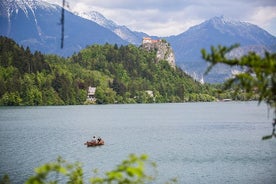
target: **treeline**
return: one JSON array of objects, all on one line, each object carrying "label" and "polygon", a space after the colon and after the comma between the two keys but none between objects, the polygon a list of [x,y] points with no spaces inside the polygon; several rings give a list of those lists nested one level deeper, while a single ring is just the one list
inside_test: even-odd
[{"label": "treeline", "polygon": [[[165,61],[156,62],[155,57],[155,53],[146,51],[143,49],[132,45],[120,46],[107,44],[103,45],[92,45],[68,58],[64,58],[54,55],[44,55],[38,52],[31,53],[30,48],[23,48],[10,39],[5,37],[0,37],[0,105],[55,105],[80,104],[89,103],[87,100],[87,90],[89,86],[96,87],[96,103],[102,104],[113,103],[153,103],[195,101],[211,101],[215,99],[215,95],[214,88],[209,85],[203,85],[197,82],[187,75],[179,68],[174,69]],[[154,95],[151,95],[146,91],[152,91]]]}]

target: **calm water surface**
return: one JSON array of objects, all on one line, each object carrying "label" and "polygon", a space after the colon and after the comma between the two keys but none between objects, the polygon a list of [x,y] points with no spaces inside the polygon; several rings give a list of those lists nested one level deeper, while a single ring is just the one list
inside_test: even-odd
[{"label": "calm water surface", "polygon": [[[157,183],[163,183],[171,178],[177,177],[179,182],[188,184],[207,183],[219,184],[223,183],[252,184],[259,184],[263,183],[270,184],[276,183],[276,140],[261,141],[261,136],[271,133],[272,111],[269,118],[266,105],[257,106],[257,102],[232,102],[222,103],[215,103],[152,104],[130,105],[75,106],[25,107],[0,107],[0,175],[8,173],[13,183],[23,183],[32,174],[34,168],[44,163],[55,160],[59,155],[71,163],[77,161],[82,162],[87,183],[93,169],[98,168],[100,173],[111,170],[131,153],[140,154],[144,153],[148,154],[151,160],[157,162],[158,176]],[[101,147],[91,148],[84,147],[83,143],[91,139],[93,135],[100,135],[107,144]]]}]

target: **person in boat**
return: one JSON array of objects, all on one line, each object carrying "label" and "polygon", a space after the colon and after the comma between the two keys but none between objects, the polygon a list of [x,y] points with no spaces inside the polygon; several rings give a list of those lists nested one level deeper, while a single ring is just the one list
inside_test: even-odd
[{"label": "person in boat", "polygon": [[97,141],[99,142],[97,143],[100,143],[102,139],[100,138],[102,137],[98,137]]},{"label": "person in boat", "polygon": [[94,135],[91,141],[93,143],[97,143],[96,135],[95,137]]}]

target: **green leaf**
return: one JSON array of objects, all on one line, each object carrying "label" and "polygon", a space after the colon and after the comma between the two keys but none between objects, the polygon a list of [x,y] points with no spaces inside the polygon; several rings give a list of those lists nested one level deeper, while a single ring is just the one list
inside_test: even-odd
[{"label": "green leaf", "polygon": [[268,136],[264,136],[263,135],[262,140],[267,140],[272,138],[274,136],[272,135],[266,135]]}]

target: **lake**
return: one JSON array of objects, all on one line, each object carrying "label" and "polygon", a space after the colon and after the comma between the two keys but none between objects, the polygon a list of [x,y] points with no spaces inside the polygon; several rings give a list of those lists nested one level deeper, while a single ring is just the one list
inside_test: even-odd
[{"label": "lake", "polygon": [[[23,183],[33,172],[33,168],[50,161],[54,161],[59,155],[69,162],[80,161],[83,165],[85,180],[88,184],[88,179],[93,175],[92,170],[96,168],[102,173],[112,170],[131,153],[139,154],[146,153],[151,160],[157,163],[158,176],[157,183],[164,183],[170,179],[176,177],[180,183],[194,184],[203,183],[222,184],[220,183],[255,184],[265,183],[269,184],[276,183],[276,139],[261,141],[262,136],[270,134],[272,130],[273,111],[269,111],[265,103],[258,106],[257,102],[211,102],[207,103],[148,104],[110,105],[64,106],[20,107],[0,107],[0,175],[7,173],[13,183]],[[105,141],[106,145],[89,149],[83,143],[91,139],[93,135],[101,136]]]}]

